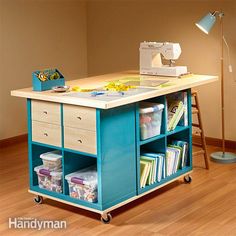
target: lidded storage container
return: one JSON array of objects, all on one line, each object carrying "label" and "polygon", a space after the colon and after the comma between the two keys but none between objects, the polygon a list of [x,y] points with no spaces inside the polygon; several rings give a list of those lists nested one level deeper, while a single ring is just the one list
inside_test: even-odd
[{"label": "lidded storage container", "polygon": [[65,176],[65,178],[68,182],[69,188],[69,192],[71,197],[90,202],[97,202],[97,170],[95,165],[94,165],[87,168],[72,173]]},{"label": "lidded storage container", "polygon": [[164,110],[164,106],[163,104],[147,102],[141,102],[140,105],[140,111],[139,109],[140,117],[140,136],[141,140],[143,140],[159,135],[161,131],[162,116],[163,108]]},{"label": "lidded storage container", "polygon": [[37,173],[38,177],[38,184],[40,188],[49,190],[50,191],[61,193],[62,191],[62,172],[61,170],[53,171],[49,170],[49,169],[42,165],[34,168],[34,171]]},{"label": "lidded storage container", "polygon": [[41,158],[43,162],[43,166],[47,169],[52,170],[58,170],[62,168],[62,156],[59,151],[55,150],[57,151],[53,151],[41,154],[40,157]]}]

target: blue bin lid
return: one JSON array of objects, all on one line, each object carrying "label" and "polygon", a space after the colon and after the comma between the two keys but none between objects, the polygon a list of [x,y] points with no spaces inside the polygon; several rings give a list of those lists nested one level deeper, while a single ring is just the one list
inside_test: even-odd
[{"label": "blue bin lid", "polygon": [[141,105],[139,110],[140,114],[150,113],[162,110],[164,109],[164,104],[157,103],[145,102],[141,102]]}]

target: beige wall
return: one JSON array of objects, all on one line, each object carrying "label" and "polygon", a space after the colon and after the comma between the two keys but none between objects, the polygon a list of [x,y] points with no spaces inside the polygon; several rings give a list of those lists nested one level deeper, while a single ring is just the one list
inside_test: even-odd
[{"label": "beige wall", "polygon": [[63,74],[67,80],[83,77],[87,75],[87,41],[86,4],[84,1],[68,0],[0,0],[0,83],[0,139],[2,139],[26,133],[26,103],[25,99],[21,99],[10,96],[10,90],[27,87],[31,86],[31,72],[38,69],[51,68],[58,68]]},{"label": "beige wall", "polygon": [[[180,42],[183,52],[177,64],[187,65],[190,71],[194,73],[211,74],[219,74],[219,27],[214,27],[210,35],[206,36],[194,26],[194,22],[208,11],[222,8],[226,12],[225,23],[225,34],[231,48],[231,55],[232,63],[235,69],[234,76],[236,80],[236,1],[222,1],[204,0],[200,1],[162,0],[151,1],[147,0],[132,0],[128,1],[122,0],[92,0],[87,3],[79,0],[0,0],[0,126],[0,139],[6,138],[26,133],[26,100],[10,96],[10,90],[31,86],[31,71],[42,68],[55,67],[62,71],[67,80],[86,76],[87,72],[92,75],[130,69],[138,69],[139,57],[139,43],[144,40],[157,41],[169,41]],[[206,133],[210,137],[220,137],[220,82],[198,88]],[[226,138],[232,140],[236,140],[236,83],[226,70],[225,74],[226,126]]]},{"label": "beige wall", "polygon": [[[180,43],[183,51],[181,57],[177,62],[177,64],[187,65],[189,70],[194,73],[203,74],[219,74],[220,70],[219,26],[219,22],[208,36],[198,30],[193,23],[210,10],[215,10],[222,9],[225,13],[225,35],[231,48],[231,57],[232,63],[235,69],[234,76],[236,78],[236,33],[235,29],[236,21],[236,1],[187,1],[170,0],[148,1],[95,1],[91,0],[88,4],[88,69],[90,75],[105,73],[129,69],[138,69],[139,57],[139,43],[144,40],[149,41],[171,41]],[[199,88],[201,107],[204,125],[207,136],[214,137],[220,137],[221,132],[220,125],[220,82],[216,82]],[[226,138],[232,140],[236,140],[236,84],[231,75],[226,70],[225,75],[225,98],[226,104],[225,108],[226,120]]]}]

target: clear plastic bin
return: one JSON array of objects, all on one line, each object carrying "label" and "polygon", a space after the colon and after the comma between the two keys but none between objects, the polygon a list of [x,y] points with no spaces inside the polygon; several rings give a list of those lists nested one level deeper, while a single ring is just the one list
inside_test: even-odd
[{"label": "clear plastic bin", "polygon": [[61,169],[62,165],[62,156],[59,151],[56,150],[56,151],[49,152],[41,154],[40,157],[42,159],[44,167],[48,168],[50,170],[57,170]]},{"label": "clear plastic bin", "polygon": [[69,192],[71,197],[90,202],[97,202],[97,173],[96,166],[90,166],[90,167],[83,169],[65,176],[65,178],[68,182],[69,188]]},{"label": "clear plastic bin", "polygon": [[37,173],[38,177],[38,183],[39,187],[45,189],[55,192],[61,193],[62,191],[62,171],[51,171],[47,168],[45,166],[41,165],[34,168],[34,171]]},{"label": "clear plastic bin", "polygon": [[141,140],[143,140],[159,135],[161,131],[162,116],[163,108],[164,110],[164,105],[162,104],[147,102],[141,102],[140,107],[139,114],[140,112],[140,136]]}]

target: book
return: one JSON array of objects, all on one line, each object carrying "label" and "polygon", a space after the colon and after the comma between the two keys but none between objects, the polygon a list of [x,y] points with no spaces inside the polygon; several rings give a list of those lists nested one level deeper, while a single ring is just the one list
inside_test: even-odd
[{"label": "book", "polygon": [[181,164],[180,166],[182,155],[182,148],[178,146],[168,145],[168,149],[167,151],[171,153],[172,157],[171,172],[171,174],[176,173],[178,169],[180,169]]},{"label": "book", "polygon": [[183,92],[184,102],[184,126],[188,126],[188,96],[187,92]]},{"label": "book", "polygon": [[140,186],[141,188],[145,187],[148,177],[150,171],[151,165],[149,162],[146,162],[141,160],[140,163]]},{"label": "book", "polygon": [[174,120],[170,129],[173,130],[174,130],[182,117],[184,113],[184,106],[182,104],[184,103],[182,103],[179,110],[176,112],[178,112],[175,118],[175,120]]},{"label": "book", "polygon": [[149,184],[149,185],[154,183],[155,179],[155,174],[156,170],[155,172],[156,166],[156,158],[154,158],[146,156],[141,156],[140,158],[142,161],[150,163],[150,170],[148,174],[147,184]]},{"label": "book", "polygon": [[167,123],[167,130],[169,131],[174,130],[179,123],[180,123],[180,125],[188,126],[188,96],[187,92],[177,92],[173,94],[167,96],[167,118],[168,116]]},{"label": "book", "polygon": [[[174,140],[173,142],[172,140],[172,144],[168,144],[166,154],[166,162],[167,168],[166,166],[167,176],[169,176],[175,173],[180,169],[183,167],[184,160],[186,159],[185,154],[184,146],[186,146],[187,145],[181,142],[183,141],[178,141]],[[181,143],[181,145],[177,145],[180,143]]]},{"label": "book", "polygon": [[167,113],[168,118],[167,129],[169,131],[174,129],[175,128],[182,117],[184,109],[184,105],[182,96],[182,93],[177,94],[179,95],[171,96],[167,97],[167,109],[168,115]]},{"label": "book", "polygon": [[168,122],[167,129],[170,130],[171,130],[172,125],[175,120],[178,113],[180,109],[183,104],[179,101],[171,101],[169,105],[168,106]]},{"label": "book", "polygon": [[172,143],[173,144],[169,144],[168,146],[169,148],[173,148],[173,150],[178,150],[178,156],[179,154],[178,161],[176,164],[177,164],[176,168],[179,169],[182,167],[182,163],[183,151],[183,147],[178,145],[176,145]]},{"label": "book", "polygon": [[152,163],[152,168],[150,172],[150,177],[152,181],[151,182],[147,182],[147,184],[152,184],[156,182],[160,182],[163,177],[163,169],[164,157],[165,155],[161,153],[142,153],[141,158],[142,161],[149,161],[149,163]]},{"label": "book", "polygon": [[179,140],[172,140],[172,145],[178,146],[182,148],[182,152],[181,165],[182,168],[186,166],[188,157],[188,142]]}]

